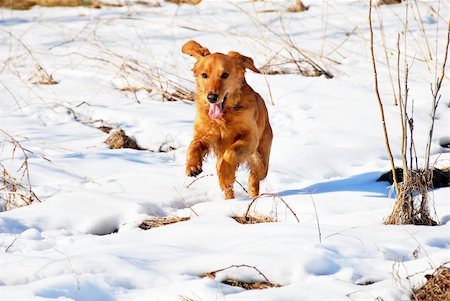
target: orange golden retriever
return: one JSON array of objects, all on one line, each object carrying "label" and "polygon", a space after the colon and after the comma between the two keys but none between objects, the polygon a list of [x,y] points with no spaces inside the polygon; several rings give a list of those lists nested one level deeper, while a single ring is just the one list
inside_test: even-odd
[{"label": "orange golden retriever", "polygon": [[193,71],[196,78],[196,95],[195,99],[197,112],[194,123],[194,135],[187,152],[186,175],[191,176],[196,176],[202,172],[202,162],[205,156],[212,151],[217,158],[216,167],[220,186],[224,193],[226,199],[234,198],[233,185],[237,168],[241,164],[247,164],[250,170],[249,181],[249,196],[254,197],[258,195],[260,181],[266,177],[268,170],[269,159],[273,134],[269,122],[267,109],[263,99],[247,83],[244,76],[246,68],[259,73],[251,58],[244,56],[237,52],[229,52],[228,54],[216,53],[211,54],[208,49],[192,40],[184,44],[182,52],[191,56],[197,60],[194,66]]}]

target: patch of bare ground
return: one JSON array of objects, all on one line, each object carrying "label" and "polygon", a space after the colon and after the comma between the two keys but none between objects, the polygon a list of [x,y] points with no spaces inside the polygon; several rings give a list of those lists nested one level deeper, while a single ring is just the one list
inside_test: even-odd
[{"label": "patch of bare ground", "polygon": [[416,301],[439,301],[450,300],[450,268],[444,266],[440,266],[432,275],[424,275],[427,280],[425,284],[421,288],[413,290],[413,295],[411,296],[411,300]]},{"label": "patch of bare ground", "polygon": [[111,127],[102,125],[102,126],[97,127],[99,130],[103,132],[108,134],[109,133],[110,133],[113,128]]},{"label": "patch of bare ground", "polygon": [[376,4],[376,6],[387,5],[397,4],[402,2],[402,0],[379,0]]},{"label": "patch of bare ground", "polygon": [[153,217],[143,221],[139,227],[140,228],[144,230],[148,230],[150,229],[168,225],[176,223],[186,221],[191,219],[188,217]]},{"label": "patch of bare ground", "polygon": [[256,290],[281,287],[281,285],[272,282],[256,267],[244,264],[239,265],[233,265],[226,268],[221,269],[207,273],[203,275],[211,279],[215,279],[217,273],[234,268],[249,268],[254,270],[265,280],[263,281],[247,282],[234,279],[230,279],[228,278],[220,282],[221,283],[232,286],[236,287],[240,287],[247,290]]}]

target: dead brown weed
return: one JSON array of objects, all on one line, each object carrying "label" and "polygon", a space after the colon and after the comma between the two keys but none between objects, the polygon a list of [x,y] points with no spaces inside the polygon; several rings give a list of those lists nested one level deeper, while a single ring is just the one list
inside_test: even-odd
[{"label": "dead brown weed", "polygon": [[153,217],[143,221],[139,227],[140,228],[144,230],[148,230],[150,229],[168,225],[180,222],[186,221],[190,219],[189,217]]},{"label": "dead brown weed", "polygon": [[266,223],[270,223],[275,222],[277,221],[273,218],[269,216],[252,216],[248,215],[246,216],[236,216],[232,217],[234,220],[241,224],[251,224]]},{"label": "dead brown weed", "polygon": [[450,300],[450,268],[444,266],[440,266],[432,275],[424,275],[427,280],[425,284],[421,288],[414,290],[412,295],[411,300],[418,301],[439,301]]},{"label": "dead brown weed", "polygon": [[242,281],[234,279],[228,279],[221,281],[221,283],[232,286],[239,287],[249,290],[273,288],[281,287],[281,285],[271,282],[259,269],[254,266],[244,264],[239,265],[232,265],[228,267],[207,273],[206,272],[205,276],[211,279],[215,279],[217,273],[236,268],[249,268],[255,270],[265,281],[258,281],[250,282]]},{"label": "dead brown weed", "polygon": [[114,131],[113,131],[110,135],[105,141],[105,142],[109,147],[111,149],[116,149],[129,148],[138,150],[142,150],[137,144],[135,140],[132,138],[126,135],[124,131],[122,129],[118,129]]},{"label": "dead brown weed", "polygon": [[199,4],[202,0],[166,0],[164,1],[168,2],[180,5],[180,4],[184,4],[195,5]]},{"label": "dead brown weed", "polygon": [[72,7],[83,6],[96,8],[100,8],[104,4],[99,2],[95,0],[0,0],[0,7],[2,7],[19,10],[26,10],[30,9],[34,6],[54,7],[58,6],[63,7]]}]

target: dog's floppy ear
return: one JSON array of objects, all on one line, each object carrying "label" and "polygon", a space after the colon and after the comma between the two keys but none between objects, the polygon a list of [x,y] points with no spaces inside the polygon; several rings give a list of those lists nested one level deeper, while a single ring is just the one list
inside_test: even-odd
[{"label": "dog's floppy ear", "polygon": [[249,69],[257,73],[260,73],[260,71],[254,66],[253,59],[249,57],[242,55],[238,52],[230,51],[227,55],[231,57],[236,59],[240,63],[242,67]]},{"label": "dog's floppy ear", "polygon": [[203,57],[210,54],[209,50],[193,40],[190,40],[184,44],[182,48],[182,52],[191,56],[197,59],[197,60],[201,57]]}]

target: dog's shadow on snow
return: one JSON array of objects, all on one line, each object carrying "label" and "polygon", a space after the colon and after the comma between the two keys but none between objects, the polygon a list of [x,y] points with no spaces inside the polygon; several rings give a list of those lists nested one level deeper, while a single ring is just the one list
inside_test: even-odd
[{"label": "dog's shadow on snow", "polygon": [[341,192],[363,192],[372,197],[380,197],[384,198],[389,197],[391,191],[389,182],[377,182],[377,180],[381,174],[380,172],[370,172],[352,176],[347,178],[327,181],[314,184],[301,189],[296,189],[280,191],[278,194],[281,196],[287,196],[303,194],[311,194],[311,195],[324,193]]}]

